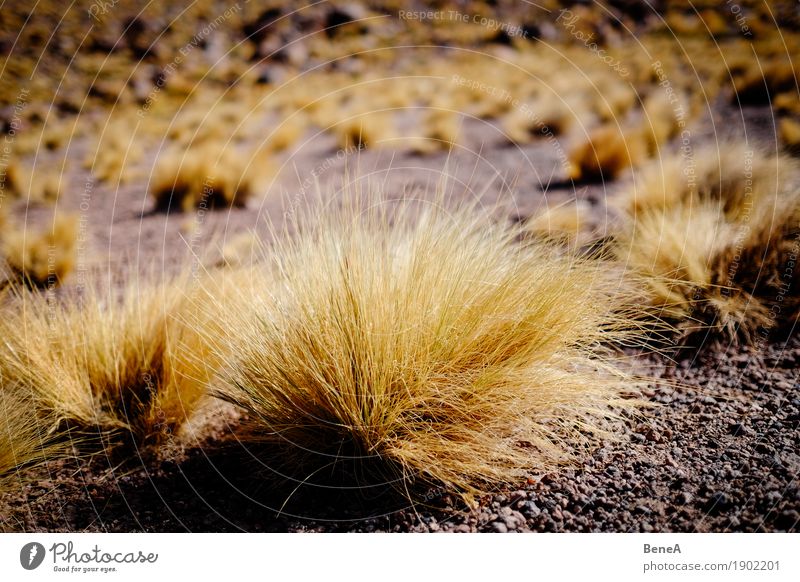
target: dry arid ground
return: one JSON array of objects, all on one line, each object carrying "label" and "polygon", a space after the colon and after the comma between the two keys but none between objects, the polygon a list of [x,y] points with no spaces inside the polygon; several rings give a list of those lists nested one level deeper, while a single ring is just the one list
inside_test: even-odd
[{"label": "dry arid ground", "polygon": [[[581,218],[570,227],[544,220],[563,252],[608,261],[626,217],[623,201],[643,183],[640,170],[660,166],[665,191],[678,190],[690,174],[670,170],[668,159],[693,160],[697,152],[726,152],[746,143],[732,180],[753,185],[754,158],[766,157],[765,199],[800,198],[800,175],[796,167],[800,97],[795,66],[800,50],[800,22],[793,2],[539,2],[324,2],[306,6],[277,2],[201,2],[164,5],[123,1],[4,6],[0,15],[3,152],[0,227],[6,284],[2,310],[23,310],[18,295],[44,296],[52,310],[85,297],[94,286],[131,294],[136,285],[189,273],[196,278],[268,260],[278,232],[296,233],[307,209],[321,202],[331,214],[357,192],[376,205],[388,198],[441,203],[444,188],[448,205],[470,204],[503,225],[534,225],[550,208]],[[405,492],[331,470],[308,483],[272,464],[271,448],[238,430],[259,419],[254,409],[210,397],[165,439],[96,446],[107,437],[104,426],[77,426],[71,418],[56,419],[39,444],[55,439],[61,447],[36,460],[9,463],[0,497],[0,530],[142,532],[186,531],[457,532],[750,532],[797,531],[800,526],[800,343],[796,329],[796,275],[783,291],[764,300],[767,324],[756,318],[752,301],[731,325],[690,317],[700,333],[682,334],[684,322],[665,319],[667,341],[638,341],[623,347],[617,365],[636,378],[641,407],[622,411],[605,437],[587,440],[570,463],[539,465],[483,487],[473,496],[431,479],[411,480]],[[65,216],[76,225],[68,241],[44,243],[45,275],[33,275],[33,253],[15,267],[15,244],[31,245]],[[787,241],[770,277],[780,278],[795,265],[800,237],[800,212],[792,210],[785,231],[767,233]],[[0,364],[0,391],[27,390]],[[698,302],[713,294],[717,280],[690,288]],[[741,261],[766,266],[765,254],[738,251]],[[689,222],[679,246],[700,248]],[[671,307],[651,299],[636,299],[653,310]],[[683,278],[682,265],[657,275]],[[54,277],[63,251],[68,268]],[[610,262],[626,272],[624,254]],[[725,168],[709,182],[728,180]]]}]

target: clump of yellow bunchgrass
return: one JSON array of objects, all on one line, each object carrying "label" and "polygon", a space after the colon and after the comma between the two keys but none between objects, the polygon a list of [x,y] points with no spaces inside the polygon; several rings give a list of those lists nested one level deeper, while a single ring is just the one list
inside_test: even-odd
[{"label": "clump of yellow bunchgrass", "polygon": [[644,159],[647,150],[644,136],[641,131],[623,129],[614,124],[607,124],[591,130],[587,138],[576,145],[569,153],[569,163],[568,176],[571,180],[592,182],[614,180],[631,167],[636,165]]},{"label": "clump of yellow bunchgrass", "polygon": [[231,145],[221,147],[215,144],[200,144],[185,150],[177,148],[171,149],[162,154],[156,164],[150,185],[150,191],[158,210],[176,209],[186,211],[195,208],[209,209],[223,207],[245,206],[247,201],[256,195],[270,169],[269,162],[264,158],[262,148],[253,153],[239,152]]},{"label": "clump of yellow bunchgrass", "polygon": [[615,244],[615,253],[631,272],[643,277],[651,305],[659,309],[663,318],[674,321],[685,337],[700,332],[737,340],[752,341],[760,331],[791,326],[796,321],[800,307],[797,271],[794,267],[800,230],[800,190],[792,184],[791,171],[797,169],[789,158],[759,153],[744,144],[729,144],[717,153],[711,148],[698,149],[693,159],[672,158],[648,168],[635,182],[635,191],[623,196],[619,202],[624,216]]},{"label": "clump of yellow bunchgrass", "polygon": [[197,308],[198,294],[192,293],[188,283],[174,283],[148,288],[132,284],[124,288],[121,297],[91,290],[80,300],[50,301],[44,296],[20,292],[8,306],[0,325],[0,376],[5,383],[10,383],[31,394],[53,420],[52,431],[68,429],[101,437],[103,443],[133,442],[140,446],[162,442],[176,432],[199,404],[215,371],[213,355],[202,339],[198,327],[207,337],[215,327],[214,320],[202,320],[203,311]]},{"label": "clump of yellow bunchgrass", "polygon": [[21,280],[27,285],[35,287],[53,287],[59,285],[75,267],[77,256],[79,220],[75,215],[56,215],[50,223],[40,230],[23,227],[6,233],[2,240],[2,254],[7,264],[7,275],[10,280]]},{"label": "clump of yellow bunchgrass", "polygon": [[520,242],[523,226],[509,226],[468,210],[419,209],[404,205],[389,211],[386,205],[360,213],[352,209],[319,212],[299,233],[274,244],[261,268],[273,284],[253,285],[254,294],[234,310],[218,304],[227,363],[219,396],[248,410],[250,420],[239,437],[274,447],[265,462],[290,479],[315,481],[320,474],[350,476],[359,487],[383,479],[403,489],[411,482],[437,483],[466,496],[568,460],[583,446],[596,442],[627,401],[622,394],[632,389],[628,378],[613,365],[609,351],[599,346],[625,338],[631,319],[622,315],[619,282],[604,264],[571,257],[540,241]]},{"label": "clump of yellow bunchgrass", "polygon": [[49,426],[47,420],[39,416],[35,400],[18,389],[19,387],[8,384],[4,379],[0,389],[0,494],[16,489],[15,482],[18,478],[15,471],[45,461],[59,449],[57,443],[48,432]]}]

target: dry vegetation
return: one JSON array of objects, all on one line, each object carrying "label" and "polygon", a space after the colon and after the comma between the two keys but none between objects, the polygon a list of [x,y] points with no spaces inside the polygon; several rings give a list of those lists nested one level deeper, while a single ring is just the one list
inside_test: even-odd
[{"label": "dry vegetation", "polygon": [[[640,344],[643,317],[660,332],[667,319],[685,342],[699,334],[750,343],[778,328],[792,328],[800,314],[796,260],[800,235],[800,193],[796,160],[800,145],[798,78],[789,55],[800,54],[795,3],[743,2],[754,37],[744,39],[726,8],[705,1],[665,6],[662,19],[627,14],[611,3],[570,6],[579,23],[546,22],[517,3],[475,3],[470,10],[523,26],[530,36],[514,37],[472,22],[396,19],[403,2],[321,3],[290,13],[282,3],[245,2],[221,21],[219,2],[201,0],[188,7],[123,0],[87,31],[85,11],[47,5],[34,19],[23,4],[2,9],[0,42],[16,51],[2,58],[3,75],[16,82],[0,84],[0,126],[5,134],[0,197],[0,490],[13,487],[15,471],[62,453],[53,443],[79,435],[81,448],[160,452],[213,396],[235,404],[247,415],[235,436],[246,444],[267,445],[265,463],[300,483],[334,473],[358,486],[383,480],[412,496],[411,483],[435,484],[468,497],[569,461],[622,427],[614,422],[635,408],[637,382],[618,367],[617,344]],[[479,127],[494,130],[494,146],[535,156],[549,146],[567,153],[550,178],[553,184],[609,185],[607,200],[558,202],[517,226],[472,209],[438,210],[391,204],[358,215],[351,200],[341,210],[290,211],[304,216],[268,245],[254,233],[235,233],[197,280],[187,275],[156,284],[125,279],[106,288],[93,279],[80,293],[68,285],[78,257],[78,201],[67,185],[98,180],[97,196],[142,196],[144,216],[168,227],[171,212],[198,213],[193,236],[200,228],[200,211],[255,212],[255,203],[272,201],[281,172],[297,172],[295,155],[312,142],[323,160],[367,149],[437,162],[463,151],[485,154]],[[703,135],[704,108],[758,106],[776,116],[782,152],[727,139],[680,154],[685,129]],[[609,210],[617,219],[608,241],[595,231],[590,215]],[[576,38],[591,34],[604,58]],[[547,190],[520,183],[524,198]],[[556,19],[561,2],[541,1]],[[209,21],[220,28],[197,38]],[[629,288],[644,290],[639,305]]]},{"label": "dry vegetation", "polygon": [[606,422],[632,403],[622,397],[635,387],[612,363],[610,352],[597,346],[625,338],[634,330],[620,312],[626,304],[617,280],[603,264],[571,258],[542,243],[516,244],[520,230],[499,225],[479,213],[403,208],[393,211],[345,212],[325,217],[322,212],[302,235],[282,242],[268,256],[277,280],[253,298],[240,302],[243,312],[229,312],[218,302],[212,309],[224,311],[225,343],[231,344],[221,396],[251,413],[244,438],[271,445],[267,464],[299,481],[314,480],[317,472],[359,475],[364,486],[370,474],[403,490],[411,481],[428,481],[468,494],[567,460],[584,445],[610,434]]},{"label": "dry vegetation", "polygon": [[4,340],[0,352],[0,377],[16,390],[32,394],[51,420],[48,432],[67,430],[82,435],[95,437],[106,446],[132,441],[138,447],[160,443],[174,435],[206,394],[206,385],[214,371],[213,358],[193,326],[202,324],[208,334],[214,327],[213,322],[191,317],[191,326],[185,319],[198,308],[186,283],[176,282],[151,289],[128,286],[121,297],[93,292],[78,303],[54,303],[38,296],[22,293],[5,307],[0,332]]},{"label": "dry vegetation", "polygon": [[78,218],[72,215],[66,216],[55,214],[49,224],[39,231],[23,227],[16,230],[6,230],[0,240],[2,244],[1,256],[5,259],[6,267],[0,267],[4,273],[6,280],[17,280],[33,287],[53,287],[61,284],[74,268],[77,260],[78,226]]},{"label": "dry vegetation", "polygon": [[64,453],[64,447],[48,432],[50,420],[38,416],[36,399],[28,396],[17,387],[4,382],[3,387],[0,391],[0,493],[20,487],[24,480],[17,472],[27,467]]},{"label": "dry vegetation", "polygon": [[249,153],[237,151],[231,146],[223,147],[210,144],[195,146],[189,149],[174,148],[164,152],[159,158],[150,183],[150,190],[157,210],[164,211],[174,209],[185,211],[201,207],[207,209],[241,207],[258,194],[268,174],[270,167],[262,152]]},{"label": "dry vegetation", "polygon": [[789,157],[762,155],[759,148],[741,144],[727,144],[721,149],[710,147],[697,151],[692,158],[677,157],[654,163],[636,180],[634,189],[619,201],[625,216],[615,247],[615,254],[630,270],[648,276],[651,303],[662,310],[664,316],[677,321],[686,335],[696,332],[721,334],[730,339],[754,340],[759,332],[793,325],[798,315],[796,260],[800,230],[800,194],[797,183],[797,166]]}]

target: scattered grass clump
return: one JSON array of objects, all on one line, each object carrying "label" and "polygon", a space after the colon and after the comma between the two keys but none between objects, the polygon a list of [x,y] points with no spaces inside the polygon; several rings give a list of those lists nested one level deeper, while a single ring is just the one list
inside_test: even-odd
[{"label": "scattered grass clump", "polygon": [[202,144],[185,149],[174,148],[165,152],[157,161],[150,184],[150,192],[155,201],[155,208],[159,211],[173,210],[188,211],[194,208],[208,209],[242,207],[257,194],[269,169],[268,161],[260,154],[261,150],[254,154],[239,152],[232,146],[222,147],[212,144]]},{"label": "scattered grass clump", "polygon": [[104,445],[133,444],[139,446],[162,443],[174,435],[199,404],[214,373],[214,360],[196,326],[203,326],[206,336],[214,327],[213,320],[204,321],[195,311],[197,295],[191,295],[186,285],[177,282],[151,288],[139,288],[135,283],[123,289],[120,297],[93,291],[81,300],[48,301],[45,296],[20,292],[7,307],[0,325],[0,379],[32,395],[53,421],[50,431],[69,431],[99,438]]},{"label": "scattered grass clump", "polygon": [[[796,269],[797,243],[800,232],[800,193],[789,174],[797,168],[788,158],[757,153],[744,144],[733,144],[718,153],[710,148],[698,150],[694,162],[675,158],[662,165],[666,170],[659,180],[655,165],[637,183],[635,192],[622,198],[623,225],[615,243],[615,253],[630,271],[644,277],[650,303],[658,309],[662,318],[673,321],[685,340],[699,332],[734,341],[752,342],[760,331],[784,328],[796,322],[799,307]],[[689,175],[682,171],[688,163],[695,171]]]},{"label": "scattered grass clump", "polygon": [[791,118],[781,119],[779,130],[780,136],[783,144],[787,151],[793,155],[800,156],[800,121]]},{"label": "scattered grass clump", "polygon": [[600,236],[592,218],[592,210],[590,204],[584,200],[572,200],[557,205],[548,207],[530,217],[525,223],[525,231],[531,236],[561,244],[573,246],[576,250],[587,247],[599,241]]},{"label": "scattered grass clump", "polygon": [[333,125],[332,130],[337,139],[338,147],[346,151],[357,149],[373,148],[388,144],[395,138],[394,123],[391,112],[385,111],[377,111],[355,115]]},{"label": "scattered grass clump", "polygon": [[568,177],[573,180],[583,182],[593,182],[608,181],[616,179],[626,170],[642,161],[646,154],[646,146],[643,135],[640,131],[627,131],[614,124],[606,124],[592,130],[587,138],[581,142],[569,152],[569,162]]},{"label": "scattered grass clump", "polygon": [[18,280],[28,286],[40,288],[59,286],[74,269],[77,259],[78,235],[79,220],[75,215],[56,215],[50,223],[41,230],[37,231],[24,227],[6,232],[2,239],[2,254],[6,263],[6,275],[9,281]]},{"label": "scattered grass clump", "polygon": [[521,227],[495,223],[485,215],[459,209],[453,213],[405,206],[393,210],[320,212],[302,232],[275,244],[262,268],[276,279],[222,318],[227,356],[219,396],[247,410],[250,419],[239,439],[274,447],[265,462],[292,480],[313,482],[323,475],[351,476],[358,486],[387,482],[404,491],[408,483],[430,481],[466,496],[570,460],[582,448],[607,435],[607,422],[632,403],[622,397],[632,384],[613,364],[609,350],[599,347],[627,336],[631,319],[621,316],[619,282],[604,264],[572,258],[542,242],[521,243]]}]

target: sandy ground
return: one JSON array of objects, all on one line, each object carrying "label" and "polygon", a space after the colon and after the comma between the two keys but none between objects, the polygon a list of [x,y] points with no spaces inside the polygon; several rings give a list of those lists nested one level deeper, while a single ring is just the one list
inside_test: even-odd
[{"label": "sandy ground", "polygon": [[[271,481],[239,470],[248,453],[207,447],[190,450],[183,462],[97,458],[87,465],[64,461],[39,470],[21,495],[0,499],[0,528],[31,531],[771,531],[797,531],[800,520],[800,401],[797,376],[800,342],[795,336],[770,339],[754,348],[713,345],[675,356],[676,362],[653,356],[639,358],[636,365],[657,379],[646,393],[655,406],[645,419],[633,420],[619,441],[588,453],[583,465],[551,475],[532,475],[469,510],[444,491],[427,491],[426,502],[413,506],[379,488],[364,490],[272,487]],[[115,278],[137,273],[153,276],[185,268],[187,260],[204,260],[236,234],[255,227],[264,232],[268,221],[279,226],[298,208],[318,196],[313,188],[303,194],[298,186],[316,172],[326,198],[341,188],[343,179],[381,185],[389,195],[431,196],[446,170],[455,198],[479,198],[489,208],[501,201],[513,221],[525,218],[543,206],[576,197],[590,201],[599,225],[607,219],[604,201],[626,182],[580,187],[564,183],[564,170],[554,144],[542,142],[523,148],[506,145],[500,130],[489,122],[466,118],[463,127],[465,142],[452,153],[421,157],[385,149],[338,156],[332,137],[310,135],[278,161],[283,166],[268,194],[244,208],[196,215],[155,213],[141,181],[114,190],[91,179],[88,170],[72,169],[64,209],[78,211],[88,226],[80,251],[80,267],[72,285],[94,269]],[[713,117],[707,116],[693,133],[696,144],[710,140],[724,141],[735,135],[757,136],[774,147],[774,129],[769,109],[745,109],[746,126],[721,105]],[[42,220],[47,211],[31,207],[16,210],[30,225]],[[226,431],[222,416],[216,428]]]}]

